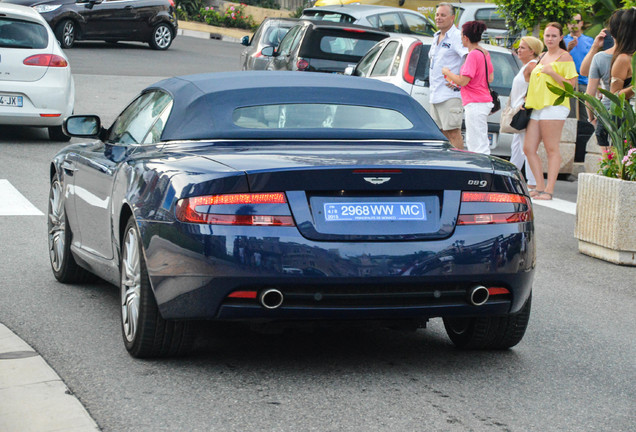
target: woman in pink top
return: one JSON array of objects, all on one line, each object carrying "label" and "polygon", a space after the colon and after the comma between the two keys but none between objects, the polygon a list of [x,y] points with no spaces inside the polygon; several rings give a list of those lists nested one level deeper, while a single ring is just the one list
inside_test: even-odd
[{"label": "woman in pink top", "polygon": [[468,150],[479,153],[490,154],[487,117],[492,109],[493,105],[488,85],[494,79],[493,68],[489,54],[478,46],[486,26],[483,21],[468,21],[462,27],[462,43],[469,51],[465,61],[460,70],[460,75],[453,74],[448,68],[443,68],[442,71],[448,80],[461,87],[461,96],[465,111],[466,137],[466,145]]}]

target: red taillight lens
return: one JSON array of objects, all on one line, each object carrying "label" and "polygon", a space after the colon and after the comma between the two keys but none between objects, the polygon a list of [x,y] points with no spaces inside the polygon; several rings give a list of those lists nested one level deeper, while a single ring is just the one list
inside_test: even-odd
[{"label": "red taillight lens", "polygon": [[34,55],[27,58],[23,61],[23,64],[31,66],[58,67],[68,67],[68,62],[62,57],[57,55],[49,54],[37,54],[39,55]]},{"label": "red taillight lens", "polygon": [[366,33],[366,31],[361,29],[348,28],[344,28],[343,30],[348,32],[361,33]]},{"label": "red taillight lens", "polygon": [[418,41],[410,46],[406,58],[406,63],[404,67],[403,74],[403,78],[407,83],[414,84],[415,79],[415,75],[423,43]]},{"label": "red taillight lens", "polygon": [[280,226],[295,226],[292,215],[234,214],[219,212],[206,212],[206,207],[214,206],[235,205],[243,206],[244,205],[257,206],[261,204],[278,204],[283,205],[280,210],[281,213],[289,212],[285,195],[282,191],[273,193],[253,193],[203,196],[182,199],[177,203],[176,212],[177,219],[183,222],[222,225]]},{"label": "red taillight lens", "polygon": [[516,203],[525,204],[529,205],[528,198],[522,195],[503,193],[474,192],[473,192],[462,192],[462,202],[480,202],[503,203]]},{"label": "red taillight lens", "polygon": [[257,297],[257,292],[255,291],[235,291],[226,296],[229,298],[251,299],[256,299]]},{"label": "red taillight lens", "polygon": [[296,67],[297,65],[297,70],[302,71],[307,70],[309,67],[309,63],[307,60],[303,59],[299,59],[297,62]]},{"label": "red taillight lens", "polygon": [[511,223],[527,222],[533,219],[532,209],[528,198],[522,195],[505,193],[471,192],[462,192],[462,203],[482,203],[505,204],[520,204],[525,205],[525,210],[518,212],[507,212],[471,214],[459,214],[457,222],[458,225],[479,225],[488,224]]}]

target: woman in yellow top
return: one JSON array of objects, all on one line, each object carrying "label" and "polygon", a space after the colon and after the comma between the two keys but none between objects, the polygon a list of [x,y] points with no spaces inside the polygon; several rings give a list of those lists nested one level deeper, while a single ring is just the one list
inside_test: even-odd
[{"label": "woman in yellow top", "polygon": [[[544,31],[544,41],[547,51],[535,66],[528,66],[530,77],[525,107],[533,109],[526,131],[524,143],[524,151],[531,169],[536,179],[536,191],[532,194],[534,199],[551,201],[561,162],[559,147],[562,130],[570,109],[568,97],[559,105],[553,105],[558,97],[548,89],[547,82],[563,87],[563,82],[568,82],[574,87],[578,76],[575,65],[563,42],[563,33],[562,26],[557,23],[549,23]],[[544,180],[542,164],[537,152],[539,144],[543,141],[547,156],[548,165],[547,186]]]}]

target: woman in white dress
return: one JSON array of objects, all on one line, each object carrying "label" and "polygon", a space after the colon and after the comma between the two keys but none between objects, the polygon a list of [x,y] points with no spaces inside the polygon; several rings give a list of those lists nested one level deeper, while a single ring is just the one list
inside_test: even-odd
[{"label": "woman in white dress", "polygon": [[[526,68],[529,64],[538,62],[538,58],[543,50],[544,45],[540,39],[530,36],[526,36],[521,39],[517,52],[519,60],[524,64],[516,76],[514,77],[509,98],[510,100],[510,106],[514,109],[524,104],[527,91],[530,74],[530,69]],[[536,180],[529,166],[523,150],[523,146],[525,134],[525,130],[514,134],[511,144],[511,156],[510,160],[520,171],[525,163],[525,172],[531,196],[536,196]]]}]

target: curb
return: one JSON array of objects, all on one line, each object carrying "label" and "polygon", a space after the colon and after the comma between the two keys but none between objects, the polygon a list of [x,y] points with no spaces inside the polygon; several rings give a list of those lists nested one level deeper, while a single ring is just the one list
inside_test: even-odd
[{"label": "curb", "polygon": [[0,323],[0,402],[0,432],[52,432],[57,431],[80,432],[93,432],[101,430],[79,401],[66,386],[55,372],[38,353],[4,325]]},{"label": "curb", "polygon": [[188,36],[209,39],[214,39],[235,42],[240,42],[243,36],[250,36],[253,34],[251,31],[239,29],[213,26],[197,22],[185,21],[178,21],[178,35]]}]

